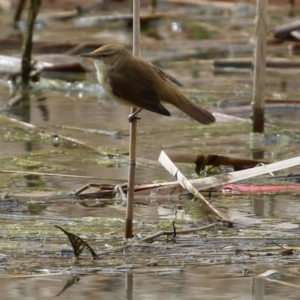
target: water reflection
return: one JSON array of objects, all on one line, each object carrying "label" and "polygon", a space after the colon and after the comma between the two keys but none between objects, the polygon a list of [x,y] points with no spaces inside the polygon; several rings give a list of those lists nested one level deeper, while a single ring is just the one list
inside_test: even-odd
[{"label": "water reflection", "polygon": [[[101,274],[85,276],[79,275],[58,275],[40,276],[29,278],[18,278],[4,279],[0,280],[1,299],[5,300],[20,299],[46,299],[56,297],[60,299],[75,299],[82,300],[105,299],[109,300],[124,299],[176,299],[180,300],[203,299],[211,300],[246,299],[253,300],[272,299],[276,300],[287,299],[297,299],[293,296],[299,294],[298,290],[294,287],[285,285],[285,281],[296,285],[299,280],[283,277],[282,273],[288,271],[283,269],[281,273],[277,272],[276,278],[261,278],[243,275],[242,267],[230,266],[212,266],[182,270],[171,268],[153,268],[147,271],[139,273],[111,274]],[[265,270],[258,266],[257,271]]]}]

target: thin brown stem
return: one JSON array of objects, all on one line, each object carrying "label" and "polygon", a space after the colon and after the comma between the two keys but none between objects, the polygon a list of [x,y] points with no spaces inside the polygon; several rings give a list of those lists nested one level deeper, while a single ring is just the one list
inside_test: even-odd
[{"label": "thin brown stem", "polygon": [[[126,219],[125,238],[131,238],[133,235],[132,222],[133,224],[133,215],[134,193],[135,178],[136,158],[136,147],[137,125],[137,119],[134,118],[130,124],[130,134],[129,157],[129,162],[128,185],[127,202]],[[139,57],[140,31],[140,0],[134,0],[133,3],[133,54]],[[137,107],[131,107],[131,114],[133,114],[137,111]]]},{"label": "thin brown stem", "polygon": [[21,74],[22,80],[22,85],[23,89],[27,88],[29,84],[30,79],[31,65],[32,42],[33,33],[35,20],[42,2],[42,0],[31,0],[30,5],[28,16],[27,27],[27,29],[25,37],[23,44],[22,67],[22,76]]}]

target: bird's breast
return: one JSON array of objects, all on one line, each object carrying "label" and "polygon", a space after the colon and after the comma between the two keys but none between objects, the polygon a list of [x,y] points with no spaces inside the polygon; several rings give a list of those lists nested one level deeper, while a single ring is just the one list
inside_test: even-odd
[{"label": "bird's breast", "polygon": [[109,79],[109,77],[98,70],[97,71],[97,78],[100,84],[105,92],[111,99],[120,103],[124,105],[131,106],[133,106],[128,101],[118,96],[113,92]]}]

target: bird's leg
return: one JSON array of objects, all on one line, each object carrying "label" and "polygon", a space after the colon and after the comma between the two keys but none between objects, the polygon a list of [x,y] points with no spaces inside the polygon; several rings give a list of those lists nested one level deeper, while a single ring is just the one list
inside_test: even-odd
[{"label": "bird's leg", "polygon": [[128,118],[129,122],[131,122],[135,119],[139,120],[142,118],[138,117],[137,118],[137,114],[141,112],[143,109],[139,108],[139,109],[134,112],[135,113],[129,114]]}]

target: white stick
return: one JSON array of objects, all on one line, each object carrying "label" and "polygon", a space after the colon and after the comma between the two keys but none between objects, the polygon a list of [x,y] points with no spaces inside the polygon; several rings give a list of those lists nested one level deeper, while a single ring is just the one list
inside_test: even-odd
[{"label": "white stick", "polygon": [[[296,157],[274,163],[253,168],[229,173],[222,174],[204,178],[198,179],[190,180],[190,183],[194,185],[197,189],[202,190],[218,186],[225,184],[247,179],[268,173],[270,173],[295,166],[300,165],[300,156]],[[169,159],[165,152],[162,150],[159,158],[159,162],[165,167],[167,166],[165,158]],[[177,169],[175,165],[172,169],[166,168],[174,177],[176,175]]]},{"label": "white stick", "polygon": [[205,198],[202,194],[198,192],[196,188],[191,184],[191,182],[186,179],[186,178],[173,163],[170,159],[166,154],[166,153],[162,151],[159,158],[160,163],[175,177],[180,185],[186,189],[191,193],[197,198],[201,200],[215,213],[221,218],[226,221],[230,221],[230,217],[220,211],[216,208],[207,200]]}]

